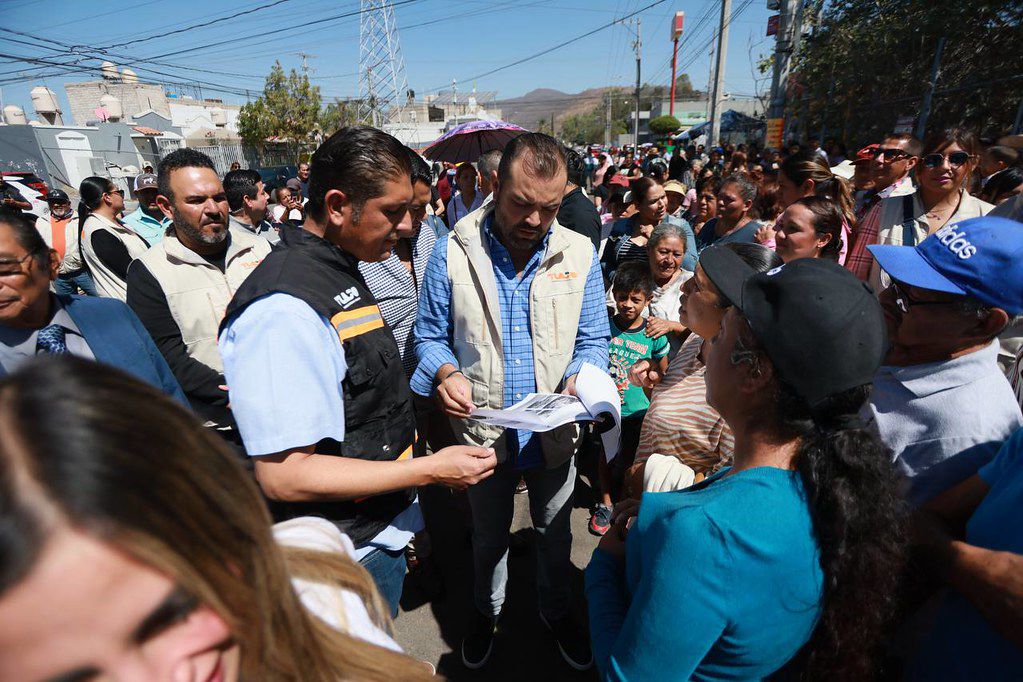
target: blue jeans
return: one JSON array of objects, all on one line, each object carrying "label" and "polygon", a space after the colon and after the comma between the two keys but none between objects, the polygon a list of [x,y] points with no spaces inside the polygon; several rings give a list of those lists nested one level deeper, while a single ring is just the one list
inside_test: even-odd
[{"label": "blue jeans", "polygon": [[93,296],[99,296],[92,278],[88,271],[83,269],[77,272],[58,276],[54,283],[54,288],[57,293],[63,295],[77,295],[79,287],[86,295]]},{"label": "blue jeans", "polygon": [[522,471],[506,465],[499,466],[492,476],[468,488],[467,492],[472,512],[474,575],[474,602],[480,613],[496,618],[502,610],[508,574],[507,565],[509,533],[512,520],[516,486],[521,476],[527,484],[531,519],[538,536],[537,553],[537,581],[540,610],[548,620],[557,620],[564,616],[569,608],[572,575],[570,518],[576,471],[573,458],[557,468],[547,469],[542,466]]},{"label": "blue jeans", "polygon": [[359,562],[372,576],[381,595],[390,608],[392,619],[397,617],[400,598],[402,594],[406,565],[404,549],[393,551],[374,549]]}]

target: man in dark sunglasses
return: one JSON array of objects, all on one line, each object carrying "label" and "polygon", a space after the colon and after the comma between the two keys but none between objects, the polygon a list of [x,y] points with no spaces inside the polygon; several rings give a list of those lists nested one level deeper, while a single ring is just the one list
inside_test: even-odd
[{"label": "man in dark sunglasses", "polygon": [[873,151],[873,160],[871,166],[878,201],[889,197],[910,194],[914,191],[910,175],[917,162],[922,149],[921,142],[908,133],[899,133],[888,136]]}]

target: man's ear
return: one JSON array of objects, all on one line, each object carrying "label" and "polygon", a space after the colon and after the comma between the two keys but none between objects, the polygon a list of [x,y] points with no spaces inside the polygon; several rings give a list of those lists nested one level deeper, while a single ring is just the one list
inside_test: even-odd
[{"label": "man's ear", "polygon": [[976,330],[977,336],[982,339],[990,339],[995,337],[1003,331],[1008,323],[1010,318],[1007,312],[1000,308],[991,308],[987,315],[982,319],[978,320]]},{"label": "man's ear", "polygon": [[158,206],[167,219],[173,220],[174,215],[173,212],[173,205],[171,199],[162,194],[158,194],[156,200]]},{"label": "man's ear", "polygon": [[353,221],[353,207],[350,199],[341,189],[331,189],[326,194],[324,199],[325,227],[332,227],[340,233],[344,227]]},{"label": "man's ear", "polygon": [[60,260],[59,254],[56,250],[51,248],[48,253],[48,260],[47,267],[49,279],[52,282],[56,280],[58,275]]}]

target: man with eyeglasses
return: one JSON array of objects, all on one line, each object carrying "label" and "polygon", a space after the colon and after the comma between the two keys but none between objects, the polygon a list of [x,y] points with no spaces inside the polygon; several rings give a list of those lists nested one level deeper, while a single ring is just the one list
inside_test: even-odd
[{"label": "man with eyeglasses", "polygon": [[1023,224],[1001,218],[979,217],[944,227],[914,246],[874,245],[868,248],[894,282],[880,296],[891,345],[888,356],[875,378],[871,398],[863,414],[892,450],[896,467],[905,477],[907,500],[916,507],[975,473],[993,457],[1002,442],[1023,425],[1023,416],[1010,386],[998,364],[999,333],[1023,313],[1023,270],[1017,266],[1023,254]]},{"label": "man with eyeglasses", "polygon": [[857,211],[857,224],[845,265],[863,281],[867,281],[870,275],[873,259],[867,249],[868,245],[877,244],[880,225],[880,204],[884,199],[911,195],[916,191],[911,178],[911,173],[916,166],[923,144],[909,133],[898,133],[887,136],[880,144],[871,145],[859,151],[857,156],[870,157],[869,165],[874,188],[865,195]]}]

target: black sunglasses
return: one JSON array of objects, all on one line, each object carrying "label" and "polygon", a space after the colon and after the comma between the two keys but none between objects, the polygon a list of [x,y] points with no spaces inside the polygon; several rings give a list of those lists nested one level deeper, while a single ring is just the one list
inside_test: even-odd
[{"label": "black sunglasses", "polygon": [[927,168],[933,169],[941,166],[947,157],[950,167],[957,168],[965,164],[972,158],[970,154],[964,151],[957,151],[946,155],[939,153],[933,153],[923,156],[922,160],[922,164]]},{"label": "black sunglasses", "polygon": [[902,149],[898,148],[875,148],[868,151],[868,153],[876,158],[879,157],[886,161],[892,161],[911,156],[909,153]]}]

